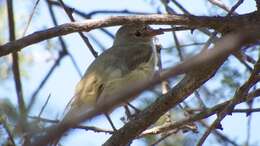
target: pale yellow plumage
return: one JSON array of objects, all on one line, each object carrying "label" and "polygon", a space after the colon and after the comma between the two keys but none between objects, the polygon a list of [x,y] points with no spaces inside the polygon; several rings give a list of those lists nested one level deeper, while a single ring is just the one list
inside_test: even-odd
[{"label": "pale yellow plumage", "polygon": [[109,102],[110,99],[106,97],[111,97],[116,93],[120,92],[124,88],[132,88],[127,85],[143,80],[145,80],[153,76],[155,63],[154,61],[155,55],[153,51],[153,36],[160,33],[154,31],[149,27],[142,25],[138,24],[138,25],[133,24],[121,27],[117,33],[113,46],[104,52],[98,57],[95,60],[89,67],[86,72],[84,76],[81,80],[76,87],[75,98],[71,105],[69,113],[73,113],[73,115],[81,111],[85,111],[95,106],[98,102]]}]

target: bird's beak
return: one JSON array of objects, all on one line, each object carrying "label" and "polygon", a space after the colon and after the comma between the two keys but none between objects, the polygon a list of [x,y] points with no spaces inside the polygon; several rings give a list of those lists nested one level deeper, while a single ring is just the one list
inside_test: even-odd
[{"label": "bird's beak", "polygon": [[152,36],[160,35],[164,33],[161,29],[154,29],[150,27],[145,31],[145,35],[153,37]]}]

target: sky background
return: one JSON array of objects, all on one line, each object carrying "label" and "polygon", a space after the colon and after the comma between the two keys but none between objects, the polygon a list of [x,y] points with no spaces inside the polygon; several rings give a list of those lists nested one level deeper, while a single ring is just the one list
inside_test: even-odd
[{"label": "sky background", "polygon": [[[50,118],[61,118],[63,110],[70,99],[73,95],[75,86],[80,78],[68,56],[61,61],[59,66],[54,72],[48,80],[47,84],[43,87],[38,96],[37,100],[30,115],[37,115],[49,94],[52,96],[42,116]],[[57,53],[49,53],[44,47],[48,41],[44,41],[25,48],[22,52],[29,55],[34,59],[31,65],[24,66],[27,74],[22,80],[25,98],[27,103],[32,93],[36,88],[54,62],[52,59],[47,59],[57,57]],[[156,8],[164,12],[164,9],[159,1],[137,0],[107,0],[109,1],[97,0],[94,1],[90,0],[64,0],[65,4],[87,13],[97,10],[128,10],[132,11],[156,13]],[[94,58],[81,39],[78,34],[74,33],[62,37],[66,40],[69,50],[75,58],[80,68],[82,74],[94,59]],[[78,130],[72,130],[70,135],[63,138],[62,144],[66,146],[87,144],[91,146],[97,146],[102,144],[109,136],[108,134],[96,133],[90,131]],[[243,114],[235,114],[225,118],[222,123],[224,128],[223,132],[240,143],[245,141],[246,137],[246,129],[247,117]],[[45,1],[41,0],[36,10],[27,34],[53,26]],[[21,37],[24,27],[27,21],[32,8],[35,1],[19,0],[14,0],[15,14],[17,26],[17,36]],[[196,0],[196,2],[191,0],[179,0],[187,10],[196,15],[203,15],[210,16],[214,13],[221,15],[226,14],[221,10],[216,8],[204,0]],[[16,104],[16,94],[14,88],[14,84],[12,79],[1,82],[0,88],[1,98],[7,98],[11,99],[12,103]],[[253,117],[252,122],[252,127],[254,127],[251,132],[252,136],[251,143],[260,143],[259,130],[260,117],[258,113],[253,113]],[[112,39],[105,35],[100,30],[94,30],[88,33],[99,39],[105,48],[109,48],[112,44]],[[177,34],[181,42],[190,43],[194,38],[200,42],[206,41],[206,37],[201,35],[197,39],[195,35],[201,33],[195,31],[194,34],[187,37],[188,32],[178,32]],[[254,0],[248,0],[236,10],[240,14],[251,12],[256,10]],[[86,124],[106,128],[111,128],[104,116],[100,116],[86,123]],[[123,124],[120,119],[124,113],[123,108],[118,108],[112,113],[111,117],[119,129]],[[179,61],[165,52],[163,60],[164,67],[172,66]],[[60,24],[70,22],[63,10],[57,9],[54,10]],[[158,37],[164,48],[171,46],[172,41],[168,40],[173,37],[169,33]],[[152,96],[148,94],[142,94],[138,101],[134,101],[135,106],[142,104],[142,99]],[[135,140],[132,146],[137,146],[144,145],[143,140]],[[104,15],[100,14],[93,17],[97,19],[119,14],[109,14]],[[219,85],[212,80],[207,83],[213,89]],[[90,39],[93,46],[100,54],[103,51]],[[114,33],[119,27],[111,27],[107,29]],[[208,139],[206,145],[213,146],[212,139]],[[223,0],[227,4],[234,5],[234,1]],[[8,36],[7,28],[1,35]],[[79,17],[75,17],[79,22],[84,20]],[[193,51],[193,48],[187,48],[186,52]],[[3,18],[5,21],[0,22],[0,27],[2,22],[7,23],[7,18]],[[55,49],[60,49],[59,45],[57,44]],[[58,39],[52,39],[54,43]],[[153,26],[156,27],[167,27],[165,26]],[[241,104],[240,107],[246,107]]]}]

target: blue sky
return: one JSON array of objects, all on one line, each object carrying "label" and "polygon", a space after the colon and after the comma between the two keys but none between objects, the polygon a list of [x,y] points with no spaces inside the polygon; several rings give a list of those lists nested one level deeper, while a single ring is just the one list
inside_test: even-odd
[{"label": "blue sky", "polygon": [[[39,93],[37,102],[33,108],[32,115],[39,113],[41,107],[46,100],[49,94],[51,94],[51,99],[43,115],[43,117],[55,118],[60,117],[65,106],[74,93],[74,88],[76,84],[80,79],[69,58],[67,56],[55,70],[53,75],[49,78],[48,82]],[[123,2],[120,0],[112,0],[106,1],[98,0],[94,1],[88,0],[76,1],[68,0],[64,0],[65,3],[69,5],[85,12],[90,12],[94,10],[121,10],[142,11],[154,13],[156,8],[159,6],[159,1],[154,0],[152,6],[149,4],[148,0],[126,0]],[[30,97],[32,93],[54,62],[55,61],[50,61],[46,62],[45,60],[53,55],[44,49],[42,48],[46,43],[46,41],[24,48],[22,52],[30,54],[36,59],[34,64],[27,68],[30,78],[23,78],[23,84],[25,97]],[[81,39],[78,34],[70,34],[63,37],[68,44],[69,50],[75,58],[77,63],[80,67],[82,74],[95,57],[93,57]],[[64,138],[62,142],[64,146],[77,145],[79,146],[87,143],[88,145],[95,146],[101,145],[109,136],[108,134],[89,132],[82,130],[72,130],[71,134]],[[229,116],[223,120],[224,133],[230,135],[238,141],[242,143],[245,139],[247,117],[243,114],[234,114],[233,116]],[[27,34],[53,26],[51,19],[50,19],[46,3],[43,0],[41,1],[27,33]],[[15,1],[15,8],[16,20],[22,20],[18,22],[17,28],[23,28],[33,4],[26,1],[17,1]],[[206,7],[211,5],[204,0],[188,1],[180,1],[189,11],[197,15],[211,15]],[[12,80],[3,82],[0,88],[1,97],[8,97],[16,104],[16,96]],[[237,9],[237,13],[247,13],[255,10],[255,5],[254,0],[248,0]],[[108,48],[112,45],[112,40],[96,29],[89,33],[95,36],[101,40],[102,44]],[[252,142],[256,141],[260,142],[258,135],[260,119],[254,116],[252,126]],[[105,128],[110,128],[110,127],[104,116],[100,116],[88,122],[89,125],[93,125]],[[112,118],[118,128],[124,124],[120,121],[120,117],[124,114],[122,108],[119,108],[112,113]],[[56,11],[59,9],[55,9],[56,15],[60,25],[69,21],[64,11]],[[159,37],[163,47],[170,46],[172,42],[168,42],[168,38],[172,38],[170,34],[167,34]],[[167,67],[178,61],[178,59],[173,59],[167,54],[164,59]],[[189,43],[190,40],[185,33],[180,33],[178,32],[181,42]],[[132,146],[138,146],[143,144],[143,142],[139,140],[135,140]],[[95,49],[100,52],[102,51],[92,40],[91,42]],[[111,27],[107,29],[115,33],[118,27]],[[96,15],[95,18],[103,18],[110,15]],[[217,11],[218,15],[224,15],[223,11]],[[227,0],[224,0],[228,4],[235,4]],[[214,7],[211,7],[210,12],[215,12]],[[22,31],[18,30],[18,35],[20,35]],[[214,81],[208,83],[214,85]],[[83,19],[76,17],[79,21]],[[140,104],[140,102],[133,102],[136,104]],[[210,140],[206,142],[209,146]],[[162,5],[159,9],[163,10]],[[56,49],[60,49],[58,46]]]}]

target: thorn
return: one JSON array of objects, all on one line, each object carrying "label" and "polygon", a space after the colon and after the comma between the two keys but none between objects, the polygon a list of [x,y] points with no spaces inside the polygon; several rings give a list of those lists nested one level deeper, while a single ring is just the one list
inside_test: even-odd
[{"label": "thorn", "polygon": [[111,126],[114,131],[118,131],[117,130],[113,123],[111,119],[107,113],[105,113],[105,115],[109,122]]},{"label": "thorn", "polygon": [[216,129],[223,130],[223,127],[221,123],[219,123],[216,127]]}]

